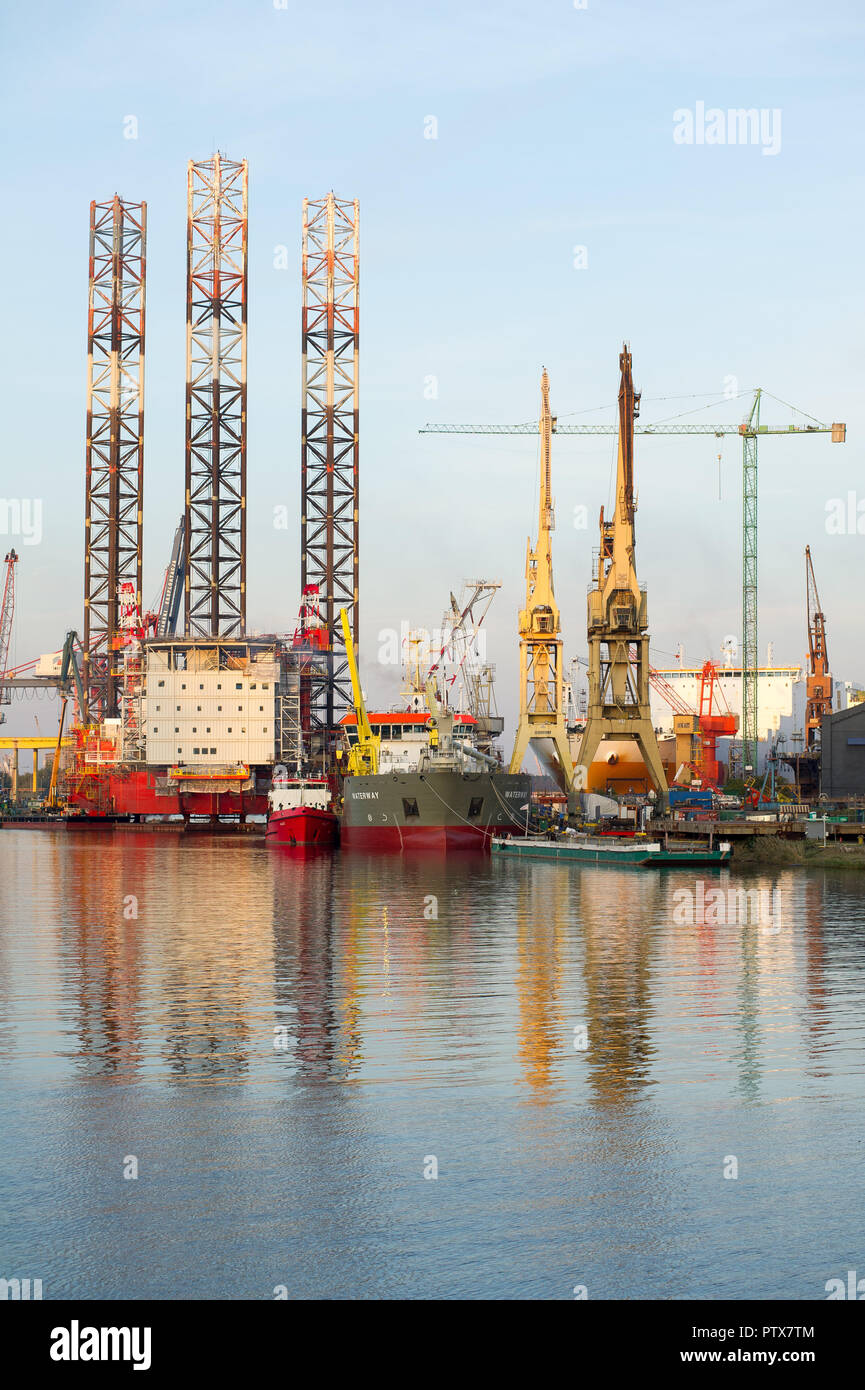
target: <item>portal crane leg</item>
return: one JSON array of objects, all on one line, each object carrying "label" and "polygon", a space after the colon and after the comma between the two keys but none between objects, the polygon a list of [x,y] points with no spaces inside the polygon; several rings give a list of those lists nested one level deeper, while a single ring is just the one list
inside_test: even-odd
[{"label": "portal crane leg", "polygon": [[577,779],[585,786],[590,768],[602,743],[607,740],[631,740],[635,743],[644,763],[649,780],[657,794],[660,804],[665,806],[668,795],[668,787],[655,736],[650,722],[640,719],[615,720],[601,716],[588,722],[579,753]]},{"label": "portal crane leg", "polygon": [[650,722],[647,730],[643,728],[641,723],[640,730],[635,733],[635,738],[662,808],[666,809],[668,801],[668,788],[656,738]]},{"label": "portal crane leg", "polygon": [[589,770],[596,756],[599,747],[604,737],[604,731],[601,723],[597,721],[587,722],[583,736],[578,756],[578,761],[576,770],[578,783],[585,789],[587,782]]},{"label": "portal crane leg", "polygon": [[546,741],[552,742],[561,771],[564,790],[570,794],[573,787],[573,763],[566,733],[557,721],[545,726],[533,725],[530,719],[520,719],[509,769],[510,774],[520,773],[530,743]]},{"label": "portal crane leg", "polygon": [[509,768],[511,774],[521,772],[523,762],[527,752],[530,740],[530,731],[527,724],[524,720],[520,720],[518,727]]}]

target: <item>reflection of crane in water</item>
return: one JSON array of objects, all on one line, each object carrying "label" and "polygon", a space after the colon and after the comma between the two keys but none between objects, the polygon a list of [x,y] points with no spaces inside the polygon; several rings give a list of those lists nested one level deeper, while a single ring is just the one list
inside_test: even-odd
[{"label": "reflection of crane in water", "polygon": [[[74,1021],[77,1066],[88,1076],[133,1078],[140,1068],[142,1048],[141,969],[138,922],[123,912],[130,890],[145,898],[148,879],[148,857],[133,831],[122,842],[100,846],[100,873],[87,873],[87,861],[95,853],[92,845],[82,844],[80,852],[71,852],[68,844],[62,845],[51,837],[54,862],[51,880],[59,884],[59,898],[70,915],[58,930],[58,954],[64,962],[61,973],[75,999],[75,1007],[66,1009],[66,1017]],[[152,847],[154,837],[142,831]]]},{"label": "reflection of crane in water", "polygon": [[809,876],[804,885],[805,904],[806,1006],[807,1042],[809,1056],[813,1065],[812,1075],[821,1079],[829,1074],[829,1067],[823,1058],[829,1046],[824,1036],[828,1026],[826,967],[826,947],[824,937],[825,880],[822,876],[818,879]]},{"label": "reflection of crane in water", "polygon": [[526,864],[518,865],[522,870],[517,887],[517,966],[516,985],[519,1004],[519,1052],[525,1082],[535,1091],[533,1099],[544,1102],[549,1098],[554,1054],[561,1053],[563,1020],[559,999],[562,980],[562,937],[572,916],[569,899],[570,875],[556,866]]},{"label": "reflection of crane in water", "polygon": [[580,870],[574,890],[584,938],[585,1009],[588,1028],[587,1066],[597,1102],[612,1105],[633,1100],[649,1082],[654,1051],[649,1028],[651,1009],[650,983],[653,930],[661,901],[661,886],[656,874],[599,868]]}]

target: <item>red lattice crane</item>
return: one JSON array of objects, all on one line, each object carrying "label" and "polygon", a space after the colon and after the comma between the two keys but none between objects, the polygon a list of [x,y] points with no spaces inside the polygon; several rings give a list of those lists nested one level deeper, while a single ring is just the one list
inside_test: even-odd
[{"label": "red lattice crane", "polygon": [[[717,737],[733,737],[739,728],[739,717],[727,711],[712,713],[718,667],[711,661],[706,661],[702,667],[698,718],[699,740],[696,770],[703,785],[717,788],[720,776],[720,765],[717,759]],[[716,694],[723,699],[719,685]]]},{"label": "red lattice crane", "polygon": [[660,674],[654,667],[650,666],[649,671],[650,683],[675,713],[682,715],[694,715],[695,711],[691,707],[683,698]]},{"label": "red lattice crane", "polygon": [[[15,566],[20,558],[13,548],[7,554],[4,561],[6,568],[3,591],[2,606],[0,610],[0,676],[7,673],[13,616],[14,612]],[[11,704],[11,689],[0,684],[0,704]],[[0,723],[5,722],[5,715],[0,714]]]},{"label": "red lattice crane", "polygon": [[811,750],[819,747],[822,718],[832,712],[832,679],[829,669],[825,625],[825,616],[821,608],[811,557],[810,546],[806,546],[805,552],[806,572],[806,590],[809,654],[809,670],[806,682],[806,749]]},{"label": "red lattice crane", "polygon": [[654,668],[650,667],[649,674],[650,682],[674,712],[681,716],[690,716],[695,720],[696,752],[694,760],[686,765],[702,786],[717,790],[720,780],[721,766],[717,759],[717,737],[736,735],[739,724],[739,718],[728,710],[713,712],[714,703],[724,700],[720,686],[715,687],[718,669],[714,662],[706,661],[701,670],[699,705],[696,712],[682,697]]}]

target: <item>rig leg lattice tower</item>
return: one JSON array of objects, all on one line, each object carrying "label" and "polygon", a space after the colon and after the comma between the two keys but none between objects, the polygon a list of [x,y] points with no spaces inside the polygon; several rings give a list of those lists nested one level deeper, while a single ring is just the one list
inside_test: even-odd
[{"label": "rig leg lattice tower", "polygon": [[116,195],[110,202],[91,203],[88,335],[83,676],[91,710],[98,719],[117,717],[119,703],[121,603],[127,603],[131,584],[140,611],[142,595],[143,425],[145,336],[146,202],[131,203]]},{"label": "rig leg lattice tower", "polygon": [[208,160],[188,164],[186,445],[185,528],[188,552],[185,580],[185,635],[189,637],[241,637],[246,629],[246,466],[248,177],[246,161],[232,161],[218,153]]},{"label": "rig leg lattice tower", "polygon": [[327,747],[352,701],[349,667],[339,617],[341,606],[348,611],[355,650],[359,640],[358,539],[358,468],[359,228],[357,200],[340,200],[330,193],[321,201],[303,200],[303,252],[301,530],[301,586],[318,586],[322,613],[331,641],[325,676],[311,688],[309,732]]}]

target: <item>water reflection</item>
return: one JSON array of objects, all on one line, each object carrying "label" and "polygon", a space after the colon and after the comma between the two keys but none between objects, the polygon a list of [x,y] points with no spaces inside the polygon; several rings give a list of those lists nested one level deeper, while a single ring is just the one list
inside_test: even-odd
[{"label": "water reflection", "polygon": [[[847,1268],[852,1212],[836,1195],[854,1190],[861,1139],[861,1058],[865,992],[865,905],[858,875],[799,870],[706,876],[705,886],[768,892],[773,914],[767,923],[718,919],[685,871],[653,873],[473,859],[282,855],[254,842],[134,831],[82,836],[0,832],[0,1136],[8,1266],[44,1270],[57,1296],[262,1297],[287,1278],[300,1296],[569,1296],[575,1282],[588,1282],[591,1297],[821,1297],[827,1269]],[[747,1201],[719,1175],[722,1154],[747,1153]],[[120,1175],[124,1155],[141,1155],[143,1182],[126,1184]],[[444,1182],[425,1182],[421,1163],[438,1153]],[[681,893],[691,894],[692,920],[676,920]],[[825,1182],[826,1133],[832,1134],[832,1183]],[[574,1048],[576,1028],[586,1028],[586,1049]]]},{"label": "water reflection", "polygon": [[[754,1101],[796,1067],[820,1083],[831,1079],[839,1045],[837,1007],[848,1000],[838,978],[859,980],[863,962],[849,932],[863,919],[862,897],[848,879],[798,871],[706,878],[728,905],[742,885],[772,905],[766,922],[719,921],[705,891],[689,924],[676,923],[676,895],[695,886],[685,873],[655,874],[464,858],[317,855],[301,858],[230,840],[130,831],[113,835],[9,834],[5,841],[18,899],[0,915],[0,1039],[8,1056],[22,1040],[9,1026],[18,995],[32,977],[57,1013],[63,1055],[90,1078],[292,1082],[393,1081],[463,1086],[515,1082],[534,1105],[584,1095],[604,1107],[629,1105],[653,1087],[692,1075],[716,1083],[734,1073],[735,1093]],[[40,1015],[29,1021],[47,1053],[58,1050],[50,1022]],[[578,1028],[587,1032],[586,1050],[573,1047]],[[26,957],[30,976],[15,973]]]},{"label": "water reflection", "polygon": [[132,1077],[138,1072],[143,1052],[142,982],[147,882],[153,866],[145,836],[132,835],[122,843],[106,837],[95,855],[88,836],[64,837],[46,832],[49,871],[59,886],[64,920],[59,925],[58,954],[67,990],[63,1021],[77,1034],[79,1068],[86,1076]]},{"label": "water reflection", "polygon": [[605,1105],[630,1102],[652,1081],[651,1070],[655,1049],[650,1030],[652,1007],[650,980],[656,940],[656,924],[662,899],[662,881],[657,875],[596,868],[578,876],[577,898],[584,939],[585,1006],[589,1027],[588,1063],[595,1099]]},{"label": "water reflection", "polygon": [[526,863],[517,867],[523,870],[517,882],[517,964],[516,985],[519,1003],[519,1053],[525,1083],[531,1088],[535,1101],[547,1101],[552,1088],[554,1060],[561,1055],[564,1018],[561,997],[563,965],[563,940],[570,923],[569,875],[555,872],[558,866]]},{"label": "water reflection", "polygon": [[338,1000],[336,929],[334,925],[332,855],[326,852],[306,860],[277,852],[269,856],[268,865],[273,886],[272,928],[274,948],[275,1019],[293,1035],[294,1047],[284,1053],[285,1061],[313,1080],[347,1074],[359,1061],[363,1050],[358,1025],[357,976],[353,958],[357,947],[356,938],[348,943],[346,967],[350,982],[344,1004],[345,1029]]}]

